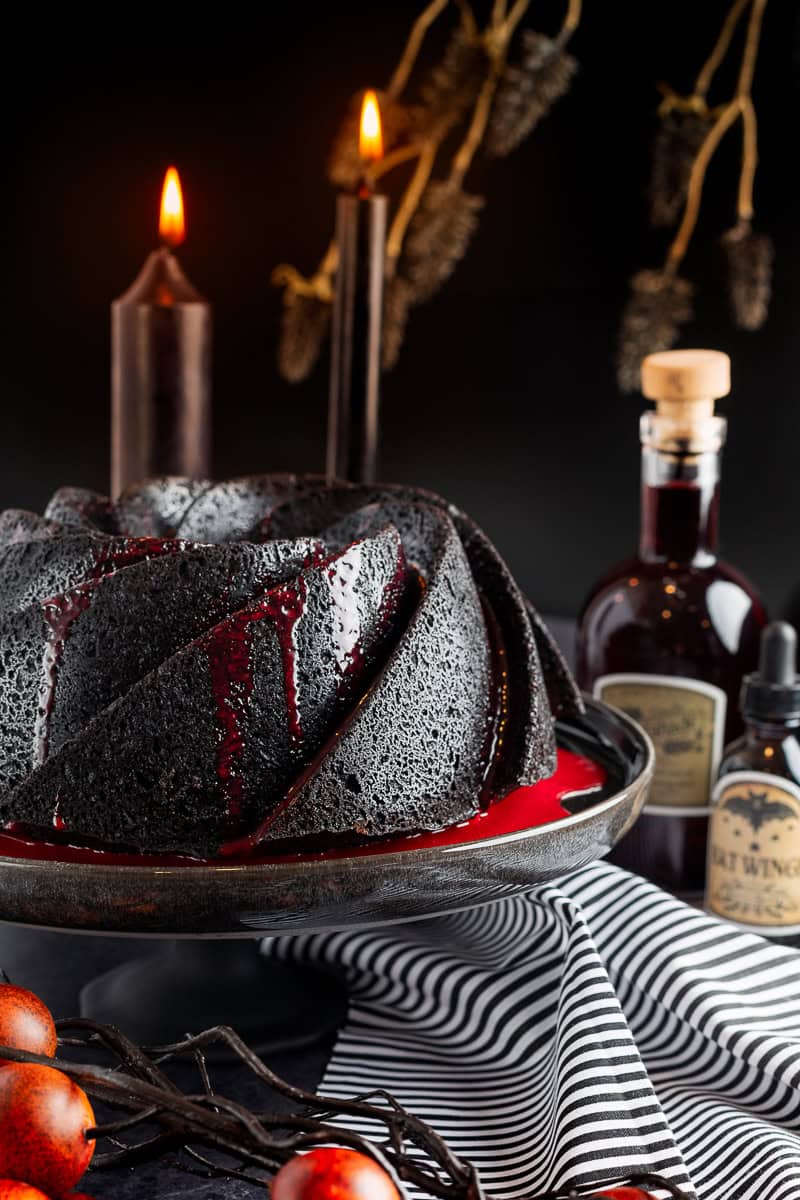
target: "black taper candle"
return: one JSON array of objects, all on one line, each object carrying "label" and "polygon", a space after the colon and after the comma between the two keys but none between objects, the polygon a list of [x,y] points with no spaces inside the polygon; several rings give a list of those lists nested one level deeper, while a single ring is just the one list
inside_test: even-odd
[{"label": "black taper candle", "polygon": [[380,376],[387,200],[386,196],[364,193],[357,195],[339,195],[337,206],[336,238],[338,251],[337,279],[333,313],[327,470],[329,477],[365,483],[375,482],[377,469],[380,398]]},{"label": "black taper candle", "polygon": [[[151,476],[167,474],[203,478],[210,469],[210,403],[211,307],[187,278],[167,244],[150,254],[134,284],[112,304],[112,417],[111,492],[115,497],[130,484]],[[173,246],[183,237],[182,206],[178,213],[178,232],[172,233],[173,223],[162,199],[162,236]],[[163,196],[168,195],[169,172]]]},{"label": "black taper candle", "polygon": [[372,167],[382,157],[383,145],[380,114],[376,93],[370,90],[363,97],[359,134],[359,150],[364,172],[357,194],[339,196],[337,205],[336,238],[338,260],[333,313],[327,460],[327,478],[372,484],[377,475],[380,408],[380,383],[387,198],[372,191]]}]

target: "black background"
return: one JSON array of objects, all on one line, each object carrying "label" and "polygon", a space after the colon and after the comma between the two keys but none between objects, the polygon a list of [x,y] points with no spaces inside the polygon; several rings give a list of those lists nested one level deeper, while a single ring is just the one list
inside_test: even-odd
[{"label": "black background", "polygon": [[[215,306],[215,472],[219,475],[271,469],[320,470],[325,453],[326,363],[304,386],[285,385],[274,368],[281,299],[269,283],[270,269],[282,259],[312,270],[330,234],[334,197],[323,175],[327,148],[351,91],[388,79],[418,3],[342,2],[261,6],[257,18],[238,5],[202,13],[187,6],[109,10],[107,25],[72,16],[61,27],[40,13],[5,44],[5,163],[0,505],[39,508],[62,481],[105,489],[108,469],[108,305],[132,280],[154,240],[162,171],[173,160],[182,172],[190,227],[181,262]],[[586,0],[586,16],[572,47],[582,66],[571,91],[513,158],[477,165],[467,183],[489,201],[470,254],[438,298],[415,314],[400,365],[384,383],[383,476],[439,489],[477,516],[532,596],[546,611],[574,612],[593,577],[635,544],[638,515],[638,416],[642,400],[618,393],[612,363],[618,317],[632,270],[660,262],[667,239],[647,227],[645,193],[658,78],[688,89],[728,6],[721,0]],[[794,0],[770,0],[754,88],[762,137],[756,196],[759,223],[777,242],[775,297],[769,323],[758,335],[733,332],[720,279],[717,234],[732,223],[738,140],[729,134],[714,173],[687,271],[699,284],[697,321],[682,343],[719,347],[733,354],[735,383],[724,484],[723,535],[725,555],[753,575],[776,609],[800,574],[797,535],[800,398],[797,380],[798,290],[798,7]],[[563,6],[539,0],[529,19],[546,32],[556,29]],[[728,95],[732,78],[724,76],[716,100]]]}]

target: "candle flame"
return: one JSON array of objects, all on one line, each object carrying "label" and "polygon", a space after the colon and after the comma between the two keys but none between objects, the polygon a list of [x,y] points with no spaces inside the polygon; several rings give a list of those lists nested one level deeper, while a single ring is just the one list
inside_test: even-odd
[{"label": "candle flame", "polygon": [[359,151],[361,157],[367,164],[383,158],[383,141],[380,111],[376,94],[374,90],[367,90],[364,96],[361,113],[359,140]]},{"label": "candle flame", "polygon": [[179,175],[175,167],[170,166],[166,173],[162,191],[159,225],[159,233],[163,242],[173,248],[181,244],[185,238],[185,224],[182,191]]}]

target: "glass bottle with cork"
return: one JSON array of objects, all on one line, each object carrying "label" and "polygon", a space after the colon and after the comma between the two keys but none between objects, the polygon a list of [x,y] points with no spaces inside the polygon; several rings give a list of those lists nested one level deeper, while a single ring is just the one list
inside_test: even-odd
[{"label": "glass bottle with cork", "polygon": [[682,350],[649,355],[642,364],[642,391],[656,406],[641,416],[642,466],[641,531],[639,553],[611,569],[592,589],[579,619],[578,674],[582,687],[637,718],[652,737],[656,751],[656,771],[647,807],[634,828],[617,846],[612,860],[682,894],[703,895],[710,796],[724,744],[743,731],[737,701],[742,677],[756,666],[760,631],[766,620],[763,604],[751,584],[735,569],[718,558],[720,458],[728,423],[714,412],[715,401],[730,392],[730,360],[726,354],[708,350]]},{"label": "glass bottle with cork", "polygon": [[712,799],[709,835],[706,909],[743,927],[792,946],[800,946],[800,680],[796,668],[797,637],[792,625],[776,621],[762,632],[759,672],[746,676],[741,690],[741,709],[746,732],[725,749]]}]

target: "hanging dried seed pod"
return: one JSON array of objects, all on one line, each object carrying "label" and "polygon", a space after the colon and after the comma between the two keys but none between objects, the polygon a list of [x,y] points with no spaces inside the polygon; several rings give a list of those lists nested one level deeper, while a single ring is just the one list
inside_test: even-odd
[{"label": "hanging dried seed pod", "polygon": [[441,61],[430,73],[420,89],[421,107],[415,114],[421,132],[443,123],[450,125],[456,123],[467,108],[473,103],[484,80],[487,60],[483,45],[470,36],[462,25],[455,29],[446,46]]},{"label": "hanging dried seed pod", "polygon": [[396,364],[403,342],[409,314],[413,306],[431,298],[449,277],[464,254],[478,223],[478,214],[484,203],[483,198],[465,193],[458,185],[445,181],[428,184],[406,235],[401,258],[394,275],[387,287],[384,303],[383,366],[388,370]]},{"label": "hanging dried seed pod", "polygon": [[759,329],[767,318],[772,287],[772,270],[774,255],[774,244],[768,235],[753,231],[749,221],[740,221],[722,236],[721,243],[726,262],[729,297],[735,322],[739,328],[752,331]]},{"label": "hanging dried seed pod", "polygon": [[695,112],[681,112],[672,110],[661,117],[659,128],[654,141],[649,192],[651,224],[660,227],[673,225],[680,215],[685,201],[687,186],[696,155],[710,127],[709,117]]},{"label": "hanging dried seed pod", "polygon": [[539,121],[568,89],[577,68],[577,61],[554,40],[538,32],[526,30],[523,35],[523,54],[520,64],[507,66],[503,73],[487,134],[487,153],[494,157],[502,157],[514,150],[531,132]]},{"label": "hanging dried seed pod", "polygon": [[692,319],[694,287],[690,282],[668,271],[644,269],[631,278],[631,293],[623,313],[618,346],[617,369],[619,385],[623,391],[637,391],[640,381],[640,365],[643,358],[651,353],[671,348],[678,339],[681,325]]},{"label": "hanging dried seed pod", "polygon": [[289,382],[296,383],[307,379],[316,364],[328,333],[331,311],[331,304],[314,294],[304,294],[287,287],[284,293],[284,299],[280,338],[278,349],[278,369],[281,376]]},{"label": "hanging dried seed pod", "polygon": [[464,255],[478,224],[478,215],[484,204],[484,198],[464,192],[458,185],[446,181],[431,183],[425,191],[409,228],[403,252],[402,269],[411,286],[414,304],[432,297],[452,273],[455,267]]}]

